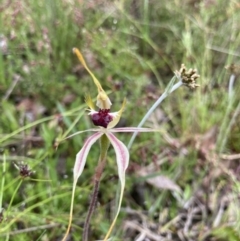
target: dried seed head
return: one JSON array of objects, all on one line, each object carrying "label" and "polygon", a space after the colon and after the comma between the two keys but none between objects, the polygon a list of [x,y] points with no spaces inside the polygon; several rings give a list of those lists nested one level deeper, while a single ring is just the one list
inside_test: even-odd
[{"label": "dried seed head", "polygon": [[29,177],[34,173],[29,167],[27,164],[22,164],[16,165],[15,163],[15,166],[19,171],[20,176],[23,178]]},{"label": "dried seed head", "polygon": [[236,75],[240,75],[240,65],[233,63],[227,66],[224,67],[231,72],[231,73]]},{"label": "dried seed head", "polygon": [[29,169],[28,165],[20,165],[19,168],[19,172],[21,177],[25,178],[31,176],[33,173],[34,172],[30,169]]},{"label": "dried seed head", "polygon": [[194,88],[201,86],[197,84],[196,85],[196,81],[200,76],[197,72],[197,71],[198,70],[190,68],[188,71],[184,64],[182,64],[180,69],[179,71],[175,71],[176,76],[182,80],[183,84],[190,88],[191,89],[196,89]]}]

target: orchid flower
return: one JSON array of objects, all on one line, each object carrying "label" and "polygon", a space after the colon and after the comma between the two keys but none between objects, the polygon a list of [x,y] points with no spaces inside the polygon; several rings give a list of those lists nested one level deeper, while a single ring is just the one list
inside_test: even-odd
[{"label": "orchid flower", "polygon": [[[73,52],[75,53],[82,64],[91,76],[97,88],[98,92],[97,98],[96,105],[99,109],[95,110],[94,104],[90,96],[86,96],[86,103],[89,108],[89,114],[93,123],[98,128],[95,128],[77,132],[66,138],[68,138],[87,131],[94,132],[90,137],[88,137],[80,151],[76,154],[76,159],[73,171],[74,177],[71,203],[70,216],[68,228],[67,232],[63,240],[65,240],[69,232],[71,226],[73,209],[73,203],[75,190],[78,179],[82,173],[89,153],[90,149],[95,142],[105,135],[105,140],[108,140],[113,147],[116,154],[116,159],[118,170],[118,174],[121,186],[120,192],[120,196],[116,214],[114,219],[104,239],[106,241],[110,235],[115,224],[120,210],[125,184],[125,173],[129,163],[129,153],[128,149],[113,133],[120,132],[151,132],[158,131],[153,129],[145,128],[128,127],[120,128],[114,128],[118,123],[123,112],[126,104],[126,99],[123,100],[122,106],[119,111],[115,112],[109,112],[112,104],[109,98],[106,93],[103,89],[100,83],[88,67],[81,53],[77,48],[73,48]],[[107,147],[105,151],[107,151],[108,145],[106,145]]]}]

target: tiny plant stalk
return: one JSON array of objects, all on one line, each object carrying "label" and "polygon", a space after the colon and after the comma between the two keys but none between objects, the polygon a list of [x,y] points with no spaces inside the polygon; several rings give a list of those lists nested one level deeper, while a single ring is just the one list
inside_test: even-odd
[{"label": "tiny plant stalk", "polygon": [[3,159],[3,165],[2,180],[0,194],[0,211],[1,213],[3,209],[2,205],[3,197],[4,188],[5,180],[6,164],[6,156],[4,152]]},{"label": "tiny plant stalk", "polygon": [[7,217],[9,213],[12,206],[12,204],[17,193],[21,185],[22,185],[23,179],[20,179],[20,181],[17,186],[15,190],[14,191],[9,204],[8,207],[6,216],[7,214]]},{"label": "tiny plant stalk", "polygon": [[[168,95],[177,89],[182,86],[183,82],[181,80],[174,85],[173,85],[171,89],[171,85],[169,90],[169,88],[167,88],[164,92],[151,107],[145,115],[141,121],[138,125],[137,127],[139,128],[142,127],[147,120],[154,111]],[[130,140],[128,145],[128,149],[130,149],[138,133],[136,130],[132,136]],[[170,85],[174,81],[175,77],[175,75],[170,82]]]},{"label": "tiny plant stalk", "polygon": [[222,121],[222,126],[221,124],[219,136],[217,141],[218,151],[220,153],[222,153],[227,141],[228,134],[230,133],[231,127],[234,122],[235,119],[237,114],[237,111],[235,111],[233,117],[232,116],[230,123],[229,121],[229,117],[231,114],[235,98],[235,95],[233,87],[234,85],[235,80],[235,76],[233,73],[230,77],[228,89],[228,103],[225,116],[224,117]]},{"label": "tiny plant stalk", "polygon": [[[169,94],[173,92],[177,89],[183,85],[184,85],[191,89],[192,90],[200,86],[200,85],[196,83],[196,80],[201,76],[197,73],[197,69],[191,69],[193,68],[187,69],[184,64],[182,64],[180,70],[178,71],[174,71],[175,75],[171,80],[169,84],[164,92],[153,105],[145,115],[141,121],[138,126],[140,129],[153,112]],[[135,131],[131,139],[130,140],[128,145],[128,149],[130,149],[139,131]],[[174,82],[176,78],[179,79],[177,83],[173,85]]]},{"label": "tiny plant stalk", "polygon": [[106,135],[103,135],[100,139],[100,156],[99,160],[98,165],[95,171],[94,182],[94,186],[93,190],[89,207],[88,211],[84,225],[83,232],[83,241],[88,241],[88,236],[90,221],[93,213],[96,207],[98,191],[99,191],[99,186],[101,177],[106,163],[107,153],[110,143]]}]

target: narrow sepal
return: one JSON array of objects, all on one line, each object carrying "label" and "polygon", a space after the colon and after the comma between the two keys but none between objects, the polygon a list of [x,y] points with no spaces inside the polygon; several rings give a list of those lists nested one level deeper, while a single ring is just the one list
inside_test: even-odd
[{"label": "narrow sepal", "polygon": [[96,128],[91,128],[93,129],[88,129],[83,131],[79,131],[73,134],[68,136],[65,138],[59,141],[61,142],[72,137],[77,135],[80,134],[87,132],[99,132],[99,127],[98,129]]},{"label": "narrow sepal", "polygon": [[122,127],[118,128],[110,129],[109,131],[113,133],[122,132],[160,132],[163,130],[159,129],[144,128],[134,127]]},{"label": "narrow sepal", "polygon": [[118,124],[118,123],[125,108],[126,104],[126,100],[125,98],[122,104],[121,108],[118,112],[110,113],[113,117],[113,120],[108,124],[107,128],[110,129],[111,129]]},{"label": "narrow sepal", "polygon": [[78,179],[82,172],[86,162],[87,157],[91,147],[103,134],[104,133],[98,132],[89,137],[85,142],[81,150],[77,153],[76,158],[75,164],[74,167],[74,181],[76,181]]},{"label": "narrow sepal", "polygon": [[86,103],[88,107],[92,110],[94,110],[94,105],[90,95],[86,95],[85,100]]},{"label": "narrow sepal", "polygon": [[74,48],[73,49],[73,53],[77,55],[78,58],[81,63],[91,76],[93,79],[93,80],[99,91],[105,91],[102,88],[101,84],[100,83],[94,75],[90,70],[87,65],[80,51],[78,50],[80,49]]},{"label": "narrow sepal", "polygon": [[120,211],[123,195],[125,184],[125,173],[129,163],[129,153],[127,147],[111,133],[108,133],[106,134],[110,141],[114,149],[115,150],[118,168],[118,172],[119,178],[121,185],[120,196],[116,214],[114,219],[104,239],[104,241],[108,241],[107,240],[110,235],[115,224]]},{"label": "narrow sepal", "polygon": [[72,192],[71,202],[70,211],[68,225],[67,230],[62,240],[62,241],[66,241],[68,237],[69,231],[70,233],[71,223],[72,225],[73,212],[74,198],[75,192],[77,181],[78,180],[74,180]]},{"label": "narrow sepal", "polygon": [[81,53],[77,48],[73,48],[73,54],[74,52],[77,56],[79,60],[91,76],[98,90],[97,103],[96,105],[101,109],[110,109],[110,108],[112,104],[110,100],[105,92],[102,87],[99,81],[98,80],[88,67]]}]

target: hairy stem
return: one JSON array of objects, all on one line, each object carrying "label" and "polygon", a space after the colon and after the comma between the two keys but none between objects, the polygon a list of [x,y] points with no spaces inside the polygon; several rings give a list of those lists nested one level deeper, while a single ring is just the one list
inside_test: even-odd
[{"label": "hairy stem", "polygon": [[90,202],[88,211],[84,225],[83,230],[83,241],[88,241],[88,237],[90,222],[92,216],[95,210],[97,202],[97,198],[99,189],[100,181],[106,162],[106,158],[109,145],[109,141],[105,134],[103,135],[100,140],[100,156],[99,160],[98,165],[95,170],[94,183],[93,191],[92,194]]}]

